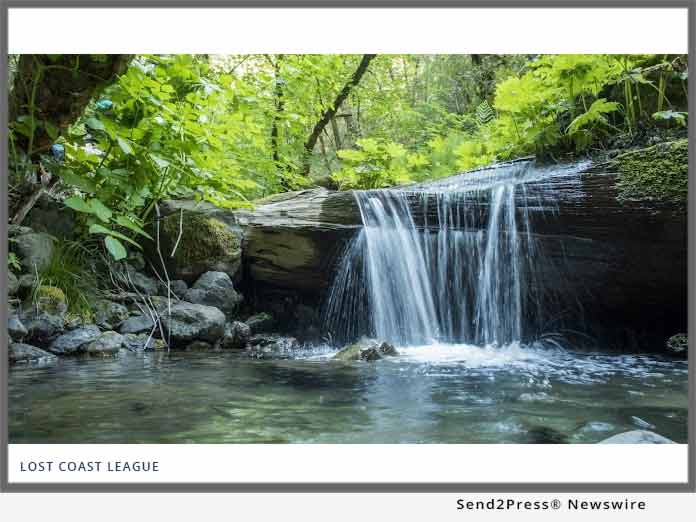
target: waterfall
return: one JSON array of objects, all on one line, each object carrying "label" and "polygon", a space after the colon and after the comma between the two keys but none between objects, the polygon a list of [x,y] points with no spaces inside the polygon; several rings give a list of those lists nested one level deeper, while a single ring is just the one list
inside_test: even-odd
[{"label": "waterfall", "polygon": [[325,304],[325,325],[336,341],[349,342],[363,335],[373,336],[402,346],[431,344],[435,342],[500,345],[518,342],[535,330],[541,304],[540,280],[536,273],[537,259],[542,254],[535,241],[529,216],[531,208],[553,208],[553,196],[541,182],[532,195],[525,184],[548,175],[549,169],[535,169],[529,161],[461,175],[438,182],[395,189],[356,191],[355,195],[364,226],[347,245],[336,270],[336,275]]}]

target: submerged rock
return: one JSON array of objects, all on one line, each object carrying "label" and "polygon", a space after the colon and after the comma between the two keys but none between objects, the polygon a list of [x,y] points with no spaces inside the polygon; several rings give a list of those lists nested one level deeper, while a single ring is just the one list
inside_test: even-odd
[{"label": "submerged rock", "polygon": [[191,289],[187,290],[184,294],[184,300],[192,303],[213,306],[219,309],[229,317],[232,317],[238,306],[242,302],[243,298],[235,289],[232,281],[227,273],[210,271],[200,276]]},{"label": "submerged rock", "polygon": [[41,363],[53,361],[57,359],[56,356],[46,351],[31,345],[22,343],[11,343],[8,350],[9,354],[9,360],[10,364],[29,363]]},{"label": "submerged rock", "polygon": [[688,354],[688,339],[687,334],[681,333],[672,336],[668,340],[666,344],[667,350],[674,355],[685,356]]},{"label": "submerged rock", "polygon": [[214,342],[223,337],[226,319],[222,311],[215,307],[185,302],[181,302],[171,307],[171,315],[163,314],[161,318],[165,336],[169,338],[173,345],[187,344],[195,340]]},{"label": "submerged rock", "polygon": [[248,326],[252,335],[270,331],[274,326],[275,322],[273,316],[265,312],[263,312],[250,316],[245,322]]},{"label": "submerged rock", "polygon": [[375,340],[369,339],[363,339],[357,343],[344,348],[333,356],[333,360],[346,361],[372,361],[379,360],[385,357],[399,355],[393,345],[385,342],[381,343]]},{"label": "submerged rock", "polygon": [[124,341],[123,335],[113,331],[108,331],[103,333],[96,339],[88,344],[85,349],[86,352],[91,355],[99,355],[103,356],[114,355],[118,353]]},{"label": "submerged rock", "polygon": [[645,430],[634,430],[612,436],[599,442],[601,444],[673,444],[673,441],[665,437],[653,432]]},{"label": "submerged rock", "polygon": [[99,329],[96,325],[89,325],[72,331],[59,336],[52,342],[48,349],[52,353],[58,355],[71,355],[84,352],[87,345],[98,338],[101,333]]}]

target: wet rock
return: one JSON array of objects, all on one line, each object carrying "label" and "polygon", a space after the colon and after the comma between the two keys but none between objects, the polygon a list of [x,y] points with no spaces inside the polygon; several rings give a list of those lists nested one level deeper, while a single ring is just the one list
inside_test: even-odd
[{"label": "wet rock", "polygon": [[[172,293],[176,296],[181,299],[189,288],[186,282],[182,280],[172,280],[169,285]],[[167,296],[167,285],[161,283],[160,294],[163,296]]]},{"label": "wet rock", "polygon": [[265,312],[262,312],[251,316],[245,322],[248,326],[252,335],[264,332],[272,331],[275,323],[273,316]]},{"label": "wet rock", "polygon": [[102,328],[107,329],[111,329],[118,325],[129,318],[129,310],[125,305],[106,300],[101,300],[96,303],[94,308],[95,314],[95,323]]},{"label": "wet rock", "polygon": [[251,336],[249,340],[247,350],[250,356],[261,359],[268,358],[272,358],[287,357],[299,348],[300,346],[296,338],[272,334],[259,334]]},{"label": "wet rock", "polygon": [[98,338],[101,333],[99,329],[96,325],[89,325],[61,335],[52,342],[48,349],[52,353],[58,355],[71,355],[84,352],[87,345]]},{"label": "wet rock", "polygon": [[393,345],[385,342],[381,343],[372,339],[361,339],[358,343],[345,347],[333,356],[333,360],[346,361],[375,361],[386,357],[399,355]]},{"label": "wet rock", "polygon": [[38,344],[46,344],[64,331],[65,327],[65,319],[61,316],[53,315],[45,313],[32,314],[23,322],[27,330],[26,340]]},{"label": "wet rock", "polygon": [[654,429],[655,427],[654,425],[636,416],[632,416],[631,421],[638,427],[642,429]]},{"label": "wet rock", "polygon": [[10,316],[8,319],[8,332],[11,338],[17,340],[21,340],[29,334],[27,329],[17,316]]},{"label": "wet rock", "polygon": [[248,325],[242,322],[235,321],[226,324],[224,337],[220,340],[220,347],[225,350],[234,349],[243,349],[248,343],[251,336],[251,331]]},{"label": "wet rock", "polygon": [[119,332],[122,334],[138,334],[147,332],[148,333],[152,331],[154,324],[150,316],[138,315],[129,318],[122,322],[119,328]]},{"label": "wet rock", "polygon": [[157,351],[166,349],[166,344],[163,340],[149,336],[149,334],[134,334],[131,333],[122,335],[122,347],[130,351],[146,351],[153,350]]},{"label": "wet rock", "polygon": [[612,436],[599,442],[601,444],[668,444],[675,442],[654,432],[644,430],[634,430]]},{"label": "wet rock", "polygon": [[232,317],[243,298],[235,289],[233,283],[228,274],[221,272],[211,272],[213,271],[202,274],[191,288],[184,293],[184,300],[188,302],[216,307],[225,313],[228,317]]},{"label": "wet rock", "polygon": [[684,356],[688,355],[688,338],[686,334],[682,333],[671,336],[666,343],[666,347],[669,352],[675,355]]},{"label": "wet rock", "polygon": [[123,335],[113,331],[108,331],[103,333],[93,341],[86,345],[85,351],[89,354],[95,356],[105,356],[114,355],[118,353],[124,341]]},{"label": "wet rock", "polygon": [[161,319],[165,334],[165,338],[169,338],[173,345],[184,345],[196,340],[215,342],[223,336],[226,321],[225,316],[218,308],[204,305],[185,302],[181,302],[171,307],[171,315],[163,314]]},{"label": "wet rock", "polygon": [[56,356],[46,351],[31,345],[22,343],[11,343],[8,350],[9,354],[9,360],[10,364],[31,363],[44,363],[53,361],[57,359]]},{"label": "wet rock", "polygon": [[59,288],[53,286],[41,285],[36,290],[32,298],[32,305],[38,312],[47,313],[53,315],[64,315],[67,310],[67,301],[64,292]]},{"label": "wet rock", "polygon": [[53,255],[55,246],[55,239],[47,233],[35,233],[33,232],[17,236],[14,243],[14,247],[20,259],[20,262],[24,270],[31,273],[40,272],[48,266]]},{"label": "wet rock", "polygon": [[14,296],[19,289],[19,279],[10,271],[8,271],[7,278],[7,287],[9,296]]}]

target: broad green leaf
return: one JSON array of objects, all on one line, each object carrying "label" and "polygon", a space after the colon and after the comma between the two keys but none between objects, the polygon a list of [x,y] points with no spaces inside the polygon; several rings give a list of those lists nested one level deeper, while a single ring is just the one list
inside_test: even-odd
[{"label": "broad green leaf", "polygon": [[94,214],[103,222],[109,222],[112,215],[112,211],[107,207],[98,199],[94,199],[90,200],[89,204],[92,209]]},{"label": "broad green leaf", "polygon": [[135,246],[140,249],[143,249],[138,243],[124,235],[120,233],[113,230],[107,228],[102,225],[98,224],[92,224],[89,228],[89,234],[102,234],[114,237],[125,241]]},{"label": "broad green leaf", "polygon": [[127,252],[123,244],[116,238],[111,236],[107,236],[104,240],[106,248],[115,260],[119,261],[127,257]]},{"label": "broad green leaf", "polygon": [[89,214],[93,213],[93,209],[86,201],[81,198],[77,197],[72,197],[65,200],[64,203],[66,206],[76,211]]},{"label": "broad green leaf", "polygon": [[117,142],[123,153],[127,155],[131,155],[133,154],[133,150],[131,146],[126,139],[122,138],[119,135],[117,138]]},{"label": "broad green leaf", "polygon": [[117,216],[116,221],[118,224],[131,230],[149,239],[152,239],[151,235],[149,234],[138,225],[125,216]]},{"label": "broad green leaf", "polygon": [[93,180],[75,173],[69,169],[61,169],[59,172],[59,176],[65,184],[73,186],[86,193],[92,193],[96,192],[97,188]]},{"label": "broad green leaf", "polygon": [[85,121],[85,125],[90,128],[96,130],[105,130],[104,124],[101,121],[94,117],[90,117]]}]

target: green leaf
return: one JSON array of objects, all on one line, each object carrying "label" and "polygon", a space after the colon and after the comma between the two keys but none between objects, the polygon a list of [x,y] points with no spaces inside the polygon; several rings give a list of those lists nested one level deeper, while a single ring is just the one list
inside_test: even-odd
[{"label": "green leaf", "polygon": [[146,232],[141,227],[136,224],[131,220],[125,216],[118,216],[115,221],[120,225],[133,231],[149,239],[152,239],[151,235]]},{"label": "green leaf", "polygon": [[115,260],[119,261],[127,257],[127,252],[123,244],[116,238],[111,236],[107,236],[104,240],[106,248]]},{"label": "green leaf", "polygon": [[140,249],[143,248],[137,243],[123,234],[107,228],[102,225],[98,224],[92,224],[89,228],[89,234],[102,234],[114,237],[125,241],[135,246]]},{"label": "green leaf", "polygon": [[69,169],[60,169],[59,175],[65,184],[70,185],[86,193],[92,193],[96,192],[97,188],[93,180],[75,173]]},{"label": "green leaf", "polygon": [[85,125],[90,128],[94,130],[101,130],[101,131],[105,130],[105,128],[102,122],[96,118],[94,117],[90,117],[85,121]]},{"label": "green leaf", "polygon": [[64,203],[66,206],[76,211],[89,214],[93,213],[93,209],[86,201],[81,198],[77,197],[72,197],[65,200]]},{"label": "green leaf", "polygon": [[123,152],[123,153],[127,155],[131,155],[133,154],[133,150],[131,146],[124,138],[118,137],[117,136],[117,141],[119,146]]},{"label": "green leaf", "polygon": [[90,200],[89,204],[92,209],[94,214],[103,222],[109,222],[112,215],[112,211],[107,207],[98,199],[94,199]]}]

